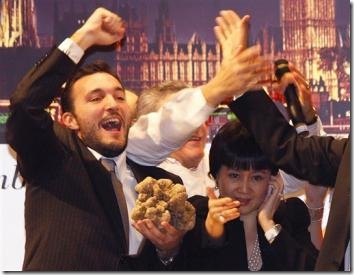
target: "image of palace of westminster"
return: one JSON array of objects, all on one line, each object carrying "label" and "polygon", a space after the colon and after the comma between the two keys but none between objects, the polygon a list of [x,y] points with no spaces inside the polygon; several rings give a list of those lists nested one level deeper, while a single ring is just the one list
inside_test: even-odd
[{"label": "image of palace of westminster", "polygon": [[[250,44],[260,44],[264,54],[270,54],[274,59],[283,58],[291,61],[306,77],[311,85],[313,103],[323,122],[325,131],[330,134],[340,135],[349,134],[350,124],[350,25],[335,26],[335,0],[279,0],[280,24],[275,27],[264,26],[251,39]],[[219,45],[206,43],[192,30],[185,30],[191,32],[189,41],[182,43],[177,40],[174,22],[170,14],[169,1],[160,0],[154,27],[154,37],[148,37],[147,31],[146,6],[149,1],[142,1],[139,7],[133,7],[128,0],[106,0],[107,8],[118,12],[127,22],[127,33],[125,45],[109,55],[107,59],[117,70],[126,87],[138,94],[144,89],[169,80],[181,80],[193,86],[202,85],[213,77],[219,66],[222,57]],[[9,95],[25,72],[45,53],[56,43],[60,42],[74,30],[84,23],[90,12],[83,5],[81,9],[71,1],[67,1],[72,7],[68,11],[59,13],[58,2],[54,0],[53,35],[38,36],[35,0],[0,0],[0,103],[2,107],[6,104]],[[221,106],[210,119],[210,136],[230,117],[226,107]],[[273,99],[283,101],[282,95],[270,88],[268,90]],[[96,1],[97,6],[104,1]]]}]

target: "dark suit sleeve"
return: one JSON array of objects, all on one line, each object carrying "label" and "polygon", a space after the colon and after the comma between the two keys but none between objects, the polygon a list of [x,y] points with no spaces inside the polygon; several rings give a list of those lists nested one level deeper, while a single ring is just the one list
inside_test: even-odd
[{"label": "dark suit sleeve", "polygon": [[42,166],[42,172],[45,165],[48,167],[55,162],[63,158],[63,151],[54,131],[53,121],[45,108],[47,108],[55,97],[59,95],[61,88],[63,84],[73,72],[76,66],[67,56],[57,49],[55,49],[45,58],[34,66],[24,77],[18,85],[10,100],[10,109],[11,113],[7,123],[7,141],[16,152],[20,166],[20,170],[23,176],[28,177],[34,176]]},{"label": "dark suit sleeve", "polygon": [[306,205],[298,198],[290,198],[283,202],[282,202],[274,216],[275,222],[282,225],[282,230],[272,243],[271,247],[275,254],[278,262],[287,270],[297,271],[310,270],[314,270],[316,261],[318,255],[318,251],[312,243],[310,233],[307,228],[310,224],[310,217]]},{"label": "dark suit sleeve", "polygon": [[244,126],[252,133],[260,147],[269,158],[273,162],[281,169],[299,178],[307,180],[320,185],[324,185],[333,187],[334,185],[339,165],[348,139],[337,140],[332,137],[319,137],[315,136],[307,137],[302,137],[297,134],[294,128],[289,125],[278,110],[268,95],[263,91],[252,91],[246,93],[242,96],[230,104],[230,108],[236,115]]}]

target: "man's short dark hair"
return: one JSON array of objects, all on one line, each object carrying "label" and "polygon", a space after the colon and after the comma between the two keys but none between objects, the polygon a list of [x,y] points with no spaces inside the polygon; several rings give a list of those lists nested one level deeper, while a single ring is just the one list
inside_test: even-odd
[{"label": "man's short dark hair", "polygon": [[61,98],[61,103],[62,111],[65,112],[71,111],[73,110],[73,106],[72,102],[71,93],[72,88],[76,81],[77,81],[83,77],[96,73],[102,72],[107,73],[111,75],[118,80],[121,84],[123,87],[123,84],[118,76],[112,69],[109,64],[101,60],[98,60],[92,63],[88,64],[87,64],[79,68],[75,73],[66,83],[65,89],[62,93]]},{"label": "man's short dark hair", "polygon": [[270,171],[272,175],[276,175],[278,172],[278,168],[272,164],[259,147],[254,138],[242,124],[237,120],[229,122],[222,126],[212,141],[209,157],[210,173],[216,180],[218,173],[223,165],[229,168],[233,168],[243,170],[253,169],[258,170],[266,169]]}]

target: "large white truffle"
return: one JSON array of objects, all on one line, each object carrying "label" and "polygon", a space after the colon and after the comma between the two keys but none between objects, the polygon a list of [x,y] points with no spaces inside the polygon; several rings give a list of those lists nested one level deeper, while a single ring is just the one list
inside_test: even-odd
[{"label": "large white truffle", "polygon": [[161,228],[161,222],[166,221],[179,230],[185,230],[187,231],[193,228],[195,224],[195,208],[187,200],[187,195],[185,187],[181,184],[174,184],[170,179],[161,179],[157,180],[151,177],[148,177],[136,185],[135,189],[139,194],[132,212],[131,217],[134,221],[145,219],[151,219],[158,228]]}]

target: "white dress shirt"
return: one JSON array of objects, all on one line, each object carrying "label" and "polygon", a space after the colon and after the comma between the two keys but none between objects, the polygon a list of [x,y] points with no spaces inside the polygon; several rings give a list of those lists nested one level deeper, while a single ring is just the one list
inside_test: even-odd
[{"label": "white dress shirt", "polygon": [[196,129],[206,121],[215,108],[208,105],[202,93],[202,89],[198,88],[187,88],[182,90],[168,100],[157,112],[153,112],[140,116],[130,129],[128,138],[129,140],[127,147],[127,154],[129,158],[140,164],[154,166],[158,165],[166,159],[170,153],[180,148]]},{"label": "white dress shirt", "polygon": [[137,194],[135,190],[135,185],[136,187],[137,182],[130,168],[126,163],[126,151],[122,152],[118,157],[111,158],[107,158],[103,156],[91,148],[87,147],[90,151],[95,157],[98,161],[99,159],[104,158],[113,160],[116,164],[115,169],[115,173],[117,177],[122,184],[124,195],[126,200],[129,219],[129,255],[135,255],[139,250],[143,237],[132,225],[133,221],[131,217],[132,210],[135,205],[135,202],[137,198]]},{"label": "white dress shirt", "polygon": [[204,156],[196,169],[190,169],[185,167],[177,160],[173,158],[169,157],[167,158],[158,166],[163,169],[170,172],[180,176],[183,181],[185,187],[189,198],[195,195],[199,195],[206,196],[206,187],[215,187],[215,181],[208,177],[209,169],[209,153],[205,149]]}]

